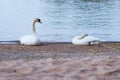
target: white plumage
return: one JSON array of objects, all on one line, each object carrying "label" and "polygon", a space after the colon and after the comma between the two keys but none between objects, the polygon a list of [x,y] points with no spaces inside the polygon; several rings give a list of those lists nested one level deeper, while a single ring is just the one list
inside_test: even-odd
[{"label": "white plumage", "polygon": [[103,40],[100,39],[92,36],[88,36],[88,34],[84,34],[80,36],[76,36],[72,39],[72,43],[75,45],[96,45],[100,44]]},{"label": "white plumage", "polygon": [[32,31],[34,32],[32,34],[23,36],[20,38],[20,43],[26,45],[40,45],[40,41],[36,33],[35,28],[35,23],[37,22],[42,23],[40,19],[36,18],[33,22]]}]

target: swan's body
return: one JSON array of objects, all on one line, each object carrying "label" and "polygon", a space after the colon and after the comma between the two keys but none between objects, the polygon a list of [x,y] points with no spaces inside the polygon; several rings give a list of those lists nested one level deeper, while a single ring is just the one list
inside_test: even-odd
[{"label": "swan's body", "polygon": [[36,33],[35,28],[35,23],[37,22],[41,23],[40,19],[36,18],[33,22],[33,26],[32,27],[33,33],[30,35],[26,35],[21,37],[20,39],[20,43],[26,45],[40,45],[40,41]]},{"label": "swan's body", "polygon": [[92,36],[88,36],[88,34],[84,34],[81,36],[76,36],[72,39],[72,43],[75,45],[97,45],[101,43],[103,41],[100,39]]},{"label": "swan's body", "polygon": [[39,45],[40,43],[40,41],[36,34],[30,34],[32,35],[27,35],[20,38],[20,43],[26,45]]}]

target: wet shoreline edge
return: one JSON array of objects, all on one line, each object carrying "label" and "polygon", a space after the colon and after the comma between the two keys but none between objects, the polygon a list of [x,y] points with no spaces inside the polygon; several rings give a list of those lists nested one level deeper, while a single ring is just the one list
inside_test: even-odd
[{"label": "wet shoreline edge", "polygon": [[[42,42],[41,40],[41,43],[46,44],[72,44],[72,42],[61,42],[53,41],[47,42],[49,41],[44,42],[46,41]],[[20,44],[20,41],[18,40],[13,40],[9,41],[0,41],[0,44]],[[104,43],[120,43],[120,41],[103,41],[105,42],[101,42]]]}]

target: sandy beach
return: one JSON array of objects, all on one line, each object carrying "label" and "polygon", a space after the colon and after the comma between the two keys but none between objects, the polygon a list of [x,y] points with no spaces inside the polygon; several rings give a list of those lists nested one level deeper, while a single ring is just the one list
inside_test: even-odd
[{"label": "sandy beach", "polygon": [[28,46],[17,44],[0,44],[0,80],[119,80],[120,78],[120,43],[118,42],[110,42],[102,43],[101,45],[97,46],[79,46],[68,43],[60,42],[62,43],[42,43],[42,45],[40,46]]}]

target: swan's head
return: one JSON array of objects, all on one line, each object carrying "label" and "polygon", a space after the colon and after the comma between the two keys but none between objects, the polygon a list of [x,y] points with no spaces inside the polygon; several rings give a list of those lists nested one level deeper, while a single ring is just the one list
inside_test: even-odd
[{"label": "swan's head", "polygon": [[85,37],[89,35],[85,33],[86,34],[83,34]]},{"label": "swan's head", "polygon": [[77,39],[82,39],[86,37],[87,36],[89,35],[85,33],[86,34],[84,34],[78,37],[80,38]]},{"label": "swan's head", "polygon": [[41,20],[39,18],[35,18],[34,22],[37,22],[42,24]]}]

